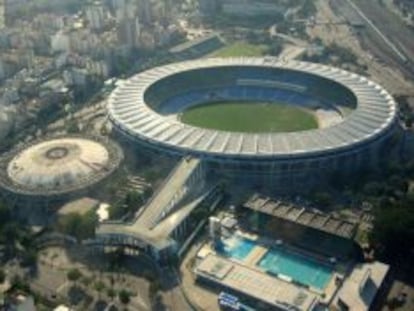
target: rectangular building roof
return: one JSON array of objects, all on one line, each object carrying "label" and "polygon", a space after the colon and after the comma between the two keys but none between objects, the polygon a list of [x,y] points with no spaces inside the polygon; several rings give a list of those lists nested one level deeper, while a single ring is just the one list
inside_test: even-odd
[{"label": "rectangular building roof", "polygon": [[347,305],[350,310],[357,310],[362,311],[369,310],[373,301],[383,282],[389,270],[389,266],[379,262],[374,262],[372,263],[362,264],[355,267],[350,275],[344,282],[340,290],[335,297],[334,301],[337,305],[339,300]]},{"label": "rectangular building roof", "polygon": [[266,274],[263,272],[234,262],[220,257],[210,253],[196,268],[195,272],[200,277],[206,279],[254,298],[265,302],[282,310],[299,310],[308,311],[312,310],[318,301],[318,295],[288,282]]},{"label": "rectangular building roof", "polygon": [[290,221],[304,226],[322,231],[334,235],[345,238],[352,239],[356,229],[356,224],[348,221],[339,219],[329,215],[311,210],[304,207],[300,207],[293,204],[286,203],[263,196],[255,194],[243,205],[250,209],[282,219]]}]

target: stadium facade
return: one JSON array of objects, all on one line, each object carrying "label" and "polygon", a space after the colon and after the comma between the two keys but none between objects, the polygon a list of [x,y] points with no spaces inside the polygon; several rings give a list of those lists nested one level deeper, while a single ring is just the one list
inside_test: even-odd
[{"label": "stadium facade", "polygon": [[[236,177],[249,182],[263,179],[281,187],[290,188],[294,185],[318,183],[331,173],[337,171],[350,173],[367,166],[377,167],[381,159],[388,153],[390,145],[396,138],[399,130],[396,104],[391,95],[378,84],[354,73],[323,65],[297,61],[285,61],[274,58],[213,58],[176,63],[152,69],[138,74],[126,81],[113,92],[108,101],[109,117],[118,132],[147,148],[178,156],[190,155],[201,159],[208,165],[208,170],[229,177]],[[228,100],[280,102],[313,110],[331,111],[340,116],[340,120],[314,130],[284,133],[250,133],[228,132],[197,127],[182,123],[179,116],[187,108],[219,100]]]}]

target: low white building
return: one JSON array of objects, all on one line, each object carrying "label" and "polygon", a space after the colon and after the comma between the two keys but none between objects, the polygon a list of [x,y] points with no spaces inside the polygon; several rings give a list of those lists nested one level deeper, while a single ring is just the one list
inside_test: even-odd
[{"label": "low white building", "polygon": [[387,275],[389,270],[389,266],[383,263],[377,262],[369,263],[357,265],[350,274],[344,281],[343,285],[334,298],[334,306],[340,310],[359,311],[366,311],[370,310],[371,306]]},{"label": "low white building", "polygon": [[70,38],[68,34],[64,32],[60,31],[55,34],[51,37],[51,47],[52,51],[57,52],[69,52],[70,50]]}]

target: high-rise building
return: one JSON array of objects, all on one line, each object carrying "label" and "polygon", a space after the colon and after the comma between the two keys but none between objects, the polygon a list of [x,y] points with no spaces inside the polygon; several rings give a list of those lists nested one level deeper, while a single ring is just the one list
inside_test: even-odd
[{"label": "high-rise building", "polygon": [[30,2],[27,0],[4,0],[2,1],[4,13],[4,20],[6,25],[11,21],[12,21],[15,16],[22,8]]},{"label": "high-rise building", "polygon": [[139,40],[141,28],[140,27],[139,18],[137,17],[133,18],[129,17],[125,17],[127,18],[122,19],[118,25],[117,30],[118,42],[122,45],[124,45],[131,48],[133,47],[137,47]]},{"label": "high-rise building", "polygon": [[150,0],[139,0],[138,3],[138,15],[142,23],[146,24],[150,24],[153,20],[153,16],[152,7]]},{"label": "high-rise building", "polygon": [[115,10],[115,11],[119,9],[124,9],[126,4],[126,0],[111,0],[110,3],[111,8]]},{"label": "high-rise building", "polygon": [[2,0],[0,0],[0,29],[4,28],[5,26],[5,12],[4,1]]},{"label": "high-rise building", "polygon": [[105,11],[103,5],[98,2],[97,2],[87,6],[85,14],[86,14],[86,18],[89,23],[90,28],[95,30],[99,30],[103,28],[105,20]]}]

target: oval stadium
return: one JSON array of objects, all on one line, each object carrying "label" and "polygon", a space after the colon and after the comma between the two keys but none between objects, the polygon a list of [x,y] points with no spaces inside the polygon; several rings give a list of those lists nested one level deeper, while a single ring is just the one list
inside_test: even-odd
[{"label": "oval stadium", "polygon": [[174,155],[199,157],[209,166],[210,170],[231,176],[268,177],[288,187],[297,182],[317,182],[329,172],[337,171],[350,172],[367,165],[374,166],[378,164],[378,159],[386,153],[385,147],[394,140],[398,127],[396,103],[388,92],[379,85],[363,77],[340,69],[318,64],[295,61],[285,61],[275,58],[266,57],[262,58],[212,58],[171,64],[144,71],[123,82],[111,95],[108,102],[109,117],[119,133],[132,139],[144,147]]}]

